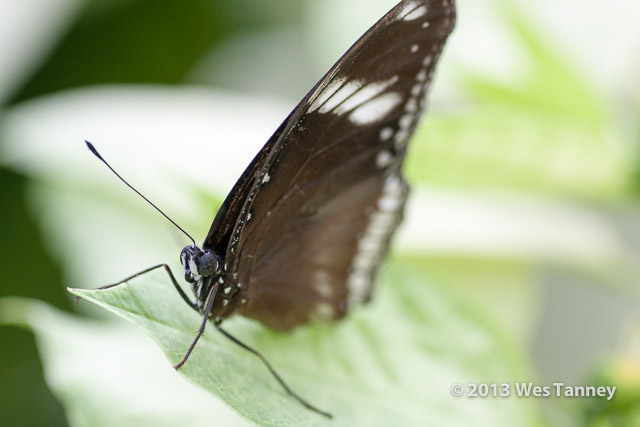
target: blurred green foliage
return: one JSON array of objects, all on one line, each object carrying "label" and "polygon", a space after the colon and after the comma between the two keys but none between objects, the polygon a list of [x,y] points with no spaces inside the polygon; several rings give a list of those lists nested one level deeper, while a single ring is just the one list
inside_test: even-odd
[{"label": "blurred green foliage", "polygon": [[11,102],[15,103],[51,92],[94,84],[119,83],[152,83],[173,84],[180,83],[192,68],[209,50],[232,35],[245,31],[256,31],[267,27],[281,25],[300,10],[299,2],[247,0],[226,1],[218,0],[188,0],[177,2],[170,0],[99,0],[87,2],[69,30],[35,73],[15,95]]},{"label": "blurred green foliage", "polygon": [[42,366],[34,340],[34,335],[30,331],[12,326],[0,326],[0,342],[3,348],[0,354],[0,420],[3,426],[42,426],[55,427],[68,425],[65,414],[61,405],[49,390],[44,378]]},{"label": "blurred green foliage", "polygon": [[591,380],[593,384],[617,384],[616,398],[609,401],[596,398],[585,399],[581,406],[585,424],[590,427],[635,427],[640,425],[640,364],[637,359],[623,354],[601,365],[599,369],[593,376]]},{"label": "blurred green foliage", "polygon": [[633,172],[640,163],[637,158],[629,156],[628,135],[617,130],[619,123],[613,110],[614,100],[601,93],[565,55],[512,4],[503,3],[502,13],[524,60],[514,81],[505,82],[464,68],[455,70],[469,106],[447,113],[430,115],[414,142],[407,167],[410,177],[430,185],[476,189],[489,188],[551,194],[564,197],[604,201],[629,197],[634,187]]},{"label": "blurred green foliage", "polygon": [[[0,296],[20,295],[43,300],[61,309],[70,310],[70,299],[63,288],[60,270],[47,251],[41,240],[38,228],[31,216],[25,198],[25,177],[0,167],[0,199],[3,205],[0,226],[0,254],[0,270],[2,274]],[[8,426],[59,426],[66,425],[64,413],[60,405],[48,389],[42,374],[42,368],[33,339],[33,334],[27,331],[9,326],[0,328],[0,409],[1,424]],[[39,408],[34,411],[28,408]]]},{"label": "blurred green foliage", "polygon": [[70,299],[64,290],[60,269],[55,260],[50,256],[44,243],[41,239],[38,227],[32,218],[32,214],[29,210],[25,192],[26,185],[24,176],[0,167],[0,199],[3,203],[2,218],[0,225],[2,238],[0,242],[0,271],[2,271],[2,286],[0,290],[0,296],[9,296],[16,295],[40,299],[44,300],[57,307],[66,310],[71,310]]}]

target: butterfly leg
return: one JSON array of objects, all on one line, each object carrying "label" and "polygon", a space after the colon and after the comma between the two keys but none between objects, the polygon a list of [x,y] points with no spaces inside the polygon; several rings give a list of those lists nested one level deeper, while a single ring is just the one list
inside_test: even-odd
[{"label": "butterfly leg", "polygon": [[226,337],[241,347],[259,358],[287,393],[304,406],[309,409],[319,414],[331,419],[333,418],[332,414],[319,409],[308,402],[289,387],[263,355],[256,350],[243,343],[229,333],[221,327],[221,320],[217,320],[215,323],[216,328]]},{"label": "butterfly leg", "polygon": [[188,349],[184,357],[180,361],[180,362],[173,367],[177,370],[184,365],[201,337],[204,333],[209,316],[213,306],[213,304],[218,287],[218,283],[219,282],[215,281],[207,297],[206,307],[203,313],[203,318],[199,329],[194,340]]},{"label": "butterfly leg", "polygon": [[[100,287],[95,290],[103,290],[111,288],[119,285],[140,276],[162,267],[166,271],[170,278],[174,286],[184,301],[191,307],[198,312],[198,307],[195,302],[191,301],[184,291],[179,285],[169,266],[166,264],[160,264],[155,266],[148,268],[124,279],[114,284],[109,285]],[[76,297],[76,301],[77,303],[81,297]]]}]

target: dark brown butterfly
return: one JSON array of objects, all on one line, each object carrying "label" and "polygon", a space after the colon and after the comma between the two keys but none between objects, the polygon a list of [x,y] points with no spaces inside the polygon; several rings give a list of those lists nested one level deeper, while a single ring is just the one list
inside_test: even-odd
[{"label": "dark brown butterfly", "polygon": [[[435,66],[455,20],[454,0],[403,0],[360,38],[299,103],[249,165],[231,191],[216,216],[201,248],[193,244],[182,249],[180,259],[196,299],[192,302],[182,290],[166,265],[175,286],[187,303],[203,315],[203,322],[194,342],[176,368],[183,365],[203,332],[209,318],[226,335],[242,346],[248,348],[219,327],[228,316],[240,314],[257,320],[275,329],[287,330],[314,320],[334,320],[342,318],[352,307],[369,299],[376,271],[388,251],[390,240],[402,216],[408,188],[400,173],[408,142],[422,114]],[[291,392],[270,367],[285,388],[309,408],[317,410]],[[102,159],[90,144],[92,151]]]}]

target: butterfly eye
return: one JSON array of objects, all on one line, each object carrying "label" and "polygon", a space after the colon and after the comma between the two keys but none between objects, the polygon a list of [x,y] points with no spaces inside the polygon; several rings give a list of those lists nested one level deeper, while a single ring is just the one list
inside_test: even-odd
[{"label": "butterfly eye", "polygon": [[210,276],[214,274],[218,269],[218,262],[215,255],[210,252],[204,252],[198,261],[198,273],[203,276]]},{"label": "butterfly eye", "polygon": [[188,269],[188,260],[191,256],[190,251],[191,248],[188,246],[182,249],[180,256],[180,261],[182,265],[185,269]]}]

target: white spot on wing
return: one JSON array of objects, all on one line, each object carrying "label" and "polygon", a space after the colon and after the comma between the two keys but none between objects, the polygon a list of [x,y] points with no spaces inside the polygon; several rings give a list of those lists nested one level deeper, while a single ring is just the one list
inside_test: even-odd
[{"label": "white spot on wing", "polygon": [[334,319],[334,309],[332,305],[326,302],[322,302],[317,305],[314,309],[311,315],[312,319],[320,321],[328,321]]},{"label": "white spot on wing", "polygon": [[356,109],[350,114],[349,118],[352,123],[359,125],[365,125],[377,122],[384,119],[390,112],[402,102],[402,96],[398,93],[392,92],[380,96],[362,105]]},{"label": "white spot on wing", "polygon": [[394,132],[393,128],[389,127],[384,127],[380,132],[379,137],[382,142],[384,142],[388,140],[392,137]]},{"label": "white spot on wing", "polygon": [[419,50],[419,46],[418,44],[414,44],[414,46],[413,44],[410,50],[411,53],[415,53]]},{"label": "white spot on wing", "polygon": [[415,97],[411,97],[407,102],[405,106],[405,110],[409,113],[416,113],[418,110],[418,103]]},{"label": "white spot on wing", "polygon": [[321,113],[325,113],[330,112],[346,100],[357,91],[362,87],[363,82],[358,80],[347,82],[328,98],[325,103],[321,106],[319,110]]},{"label": "white spot on wing", "polygon": [[395,176],[388,179],[385,184],[382,196],[378,202],[378,207],[380,211],[396,213],[401,208],[404,202],[404,197],[402,197],[402,187],[400,179]]},{"label": "white spot on wing", "polygon": [[410,21],[415,20],[426,15],[427,11],[427,6],[423,5],[410,12],[402,17],[402,19],[406,21]]},{"label": "white spot on wing", "polygon": [[262,179],[262,184],[265,184],[269,182],[270,180],[270,175],[267,173],[266,172]]},{"label": "white spot on wing", "polygon": [[410,114],[404,114],[400,119],[399,124],[402,129],[409,129],[413,121],[413,116]]},{"label": "white spot on wing", "polygon": [[413,0],[415,1],[409,1],[398,14],[398,19],[404,19],[404,17],[411,13],[415,10],[417,5],[417,1]]},{"label": "white spot on wing", "polygon": [[370,83],[363,87],[353,94],[341,104],[335,108],[334,112],[339,115],[352,110],[374,98],[396,82],[400,79],[397,75],[385,81]]},{"label": "white spot on wing", "polygon": [[309,108],[309,112],[315,111],[321,106],[342,86],[345,81],[345,78],[337,78],[331,82],[328,86],[321,91],[315,100]]},{"label": "white spot on wing", "polygon": [[406,128],[400,128],[396,134],[394,139],[395,145],[398,149],[402,149],[406,143],[409,136],[409,130]]},{"label": "white spot on wing", "polygon": [[331,282],[330,277],[325,271],[319,270],[315,272],[313,278],[314,282],[314,286],[319,295],[324,298],[330,298],[333,294],[333,288]]},{"label": "white spot on wing", "polygon": [[391,164],[393,160],[393,156],[389,151],[385,150],[381,151],[380,151],[376,157],[376,163],[377,167],[381,169],[386,167],[390,164]]}]

